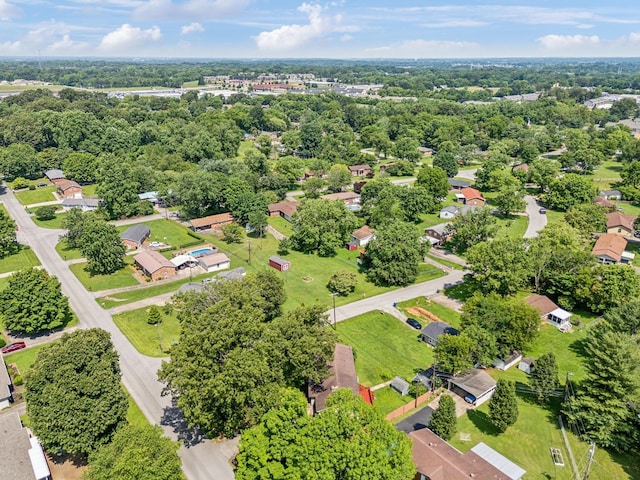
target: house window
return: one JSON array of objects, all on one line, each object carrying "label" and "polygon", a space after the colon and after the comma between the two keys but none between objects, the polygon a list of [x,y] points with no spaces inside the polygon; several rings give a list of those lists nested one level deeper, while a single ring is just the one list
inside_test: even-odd
[{"label": "house window", "polygon": [[618,233],[621,233],[622,231],[622,229],[620,228],[618,228]]}]

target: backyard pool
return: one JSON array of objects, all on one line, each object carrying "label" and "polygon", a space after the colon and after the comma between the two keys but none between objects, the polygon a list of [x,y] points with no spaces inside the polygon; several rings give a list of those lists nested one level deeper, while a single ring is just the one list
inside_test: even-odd
[{"label": "backyard pool", "polygon": [[209,247],[205,247],[207,248],[196,249],[198,250],[193,250],[187,253],[189,255],[195,257],[199,257],[214,253],[216,252],[211,248]]},{"label": "backyard pool", "polygon": [[353,211],[357,211],[361,209],[361,206],[356,204],[349,204],[351,205],[347,205],[347,209]]}]

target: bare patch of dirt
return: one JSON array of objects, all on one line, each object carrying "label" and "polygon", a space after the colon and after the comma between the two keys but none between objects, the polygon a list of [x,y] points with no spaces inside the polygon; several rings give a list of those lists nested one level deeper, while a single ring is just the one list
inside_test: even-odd
[{"label": "bare patch of dirt", "polygon": [[54,454],[47,453],[46,455],[51,474],[52,479],[57,480],[80,480],[84,472],[87,468],[87,460],[83,457],[76,457],[69,455],[58,456]]},{"label": "bare patch of dirt", "polygon": [[442,322],[440,318],[431,312],[423,308],[419,307],[410,307],[406,309],[408,313],[413,316],[425,318],[435,321]]}]

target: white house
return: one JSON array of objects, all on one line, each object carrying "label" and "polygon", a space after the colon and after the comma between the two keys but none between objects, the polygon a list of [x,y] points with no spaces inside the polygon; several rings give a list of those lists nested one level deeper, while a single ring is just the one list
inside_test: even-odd
[{"label": "white house", "polygon": [[365,225],[351,233],[351,241],[355,243],[359,246],[364,246],[368,244],[368,243],[375,238],[375,235],[370,227]]},{"label": "white house", "polygon": [[515,351],[510,355],[505,358],[498,358],[492,362],[494,367],[500,370],[505,371],[515,365],[519,363],[522,359],[522,353],[518,351]]},{"label": "white house", "polygon": [[203,269],[208,272],[212,272],[228,268],[230,267],[230,259],[223,253],[213,253],[215,254],[206,255],[198,258],[198,262]]},{"label": "white house", "polygon": [[459,213],[460,209],[460,208],[454,205],[450,205],[441,209],[439,216],[441,218],[446,219],[450,219],[454,217]]}]

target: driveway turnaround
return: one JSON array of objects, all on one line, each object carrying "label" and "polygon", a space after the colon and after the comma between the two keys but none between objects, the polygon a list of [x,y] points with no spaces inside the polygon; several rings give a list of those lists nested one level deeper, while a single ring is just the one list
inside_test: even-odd
[{"label": "driveway turnaround", "polygon": [[59,237],[64,231],[41,228],[35,225],[21,204],[17,200],[10,189],[1,186],[0,199],[19,228],[17,233],[20,243],[29,245],[40,260],[45,269],[60,280],[63,293],[69,297],[69,302],[78,319],[80,328],[102,328],[110,333],[114,345],[120,356],[123,383],[146,417],[151,423],[161,425],[168,437],[183,441],[183,445],[178,452],[183,462],[183,470],[188,480],[234,479],[233,471],[227,459],[236,443],[232,441],[215,443],[204,438],[199,432],[187,428],[184,418],[179,410],[173,406],[170,397],[161,395],[163,385],[157,380],[156,373],[161,364],[161,359],[146,357],[138,352],[114,324],[110,314],[99,306],[91,293],[87,291],[69,269],[67,264],[54,249]]}]

